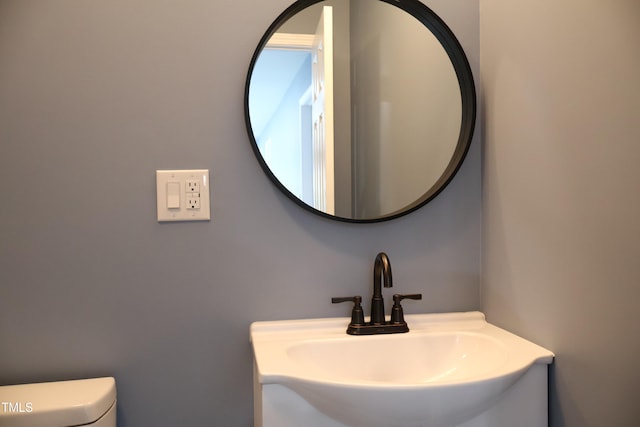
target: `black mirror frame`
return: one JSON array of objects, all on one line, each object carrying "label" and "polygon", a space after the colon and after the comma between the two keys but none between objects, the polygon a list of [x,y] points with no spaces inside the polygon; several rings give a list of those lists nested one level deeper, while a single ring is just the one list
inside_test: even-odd
[{"label": "black mirror frame", "polygon": [[348,218],[328,214],[316,209],[305,203],[287,189],[272,172],[260,153],[251,125],[249,110],[249,96],[251,80],[254,68],[260,54],[273,34],[289,19],[302,10],[323,0],[298,0],[281,13],[269,27],[261,39],[252,57],[246,79],[244,101],[245,122],[251,145],[255,155],[264,172],[276,187],[297,204],[306,210],[323,217],[334,220],[351,223],[374,223],[391,220],[408,214],[420,208],[436,197],[449,184],[460,168],[467,154],[474,134],[477,104],[475,87],[472,70],[462,47],[452,31],[438,15],[418,0],[377,0],[397,7],[408,13],[417,19],[431,31],[444,48],[452,63],[460,86],[462,106],[462,116],[460,132],[454,153],[444,172],[436,182],[422,197],[398,211],[379,217],[367,219]]}]

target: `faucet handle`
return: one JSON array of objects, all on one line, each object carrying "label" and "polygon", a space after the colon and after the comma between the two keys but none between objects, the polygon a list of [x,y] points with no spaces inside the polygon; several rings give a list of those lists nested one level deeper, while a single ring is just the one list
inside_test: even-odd
[{"label": "faucet handle", "polygon": [[365,324],[364,318],[364,314],[363,310],[361,306],[362,298],[361,296],[355,296],[351,297],[332,297],[332,303],[353,302],[354,305],[351,316],[351,321],[350,325],[360,326]]},{"label": "faucet handle", "polygon": [[421,300],[422,298],[422,294],[396,294],[393,296],[394,302],[396,302],[396,298],[398,302],[404,300],[404,299]]},{"label": "faucet handle", "polygon": [[404,318],[403,309],[400,303],[403,299],[422,300],[422,294],[403,294],[405,295],[398,294],[394,294],[393,297],[394,304],[393,305],[391,315],[391,324],[401,324],[405,323]]}]

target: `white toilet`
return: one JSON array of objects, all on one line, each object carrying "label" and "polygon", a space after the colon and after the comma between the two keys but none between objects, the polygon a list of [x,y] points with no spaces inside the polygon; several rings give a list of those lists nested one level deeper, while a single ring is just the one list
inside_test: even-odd
[{"label": "white toilet", "polygon": [[116,388],[114,378],[110,377],[18,385],[0,386],[0,427],[66,427],[79,426],[102,427],[116,427]]}]

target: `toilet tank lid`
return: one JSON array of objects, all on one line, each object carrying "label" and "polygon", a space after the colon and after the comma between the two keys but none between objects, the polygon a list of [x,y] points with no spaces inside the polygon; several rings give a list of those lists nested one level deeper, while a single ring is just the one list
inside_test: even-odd
[{"label": "toilet tank lid", "polygon": [[107,412],[116,401],[116,390],[114,378],[110,377],[29,384],[0,386],[0,426],[7,427],[39,426],[46,427],[60,427],[75,426],[94,422]]}]

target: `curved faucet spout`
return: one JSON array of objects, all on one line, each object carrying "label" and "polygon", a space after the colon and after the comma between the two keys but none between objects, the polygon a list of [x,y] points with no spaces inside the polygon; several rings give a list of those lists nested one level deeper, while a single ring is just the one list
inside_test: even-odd
[{"label": "curved faucet spout", "polygon": [[385,288],[392,287],[392,274],[390,262],[388,256],[384,253],[380,252],[375,258],[374,267],[373,294],[371,306],[371,324],[381,324],[385,323],[384,306],[381,287],[383,282]]},{"label": "curved faucet spout", "polygon": [[381,282],[384,281],[384,287],[387,288],[392,287],[392,274],[390,262],[388,256],[384,253],[381,252],[376,256],[374,264],[374,296],[381,296]]}]

